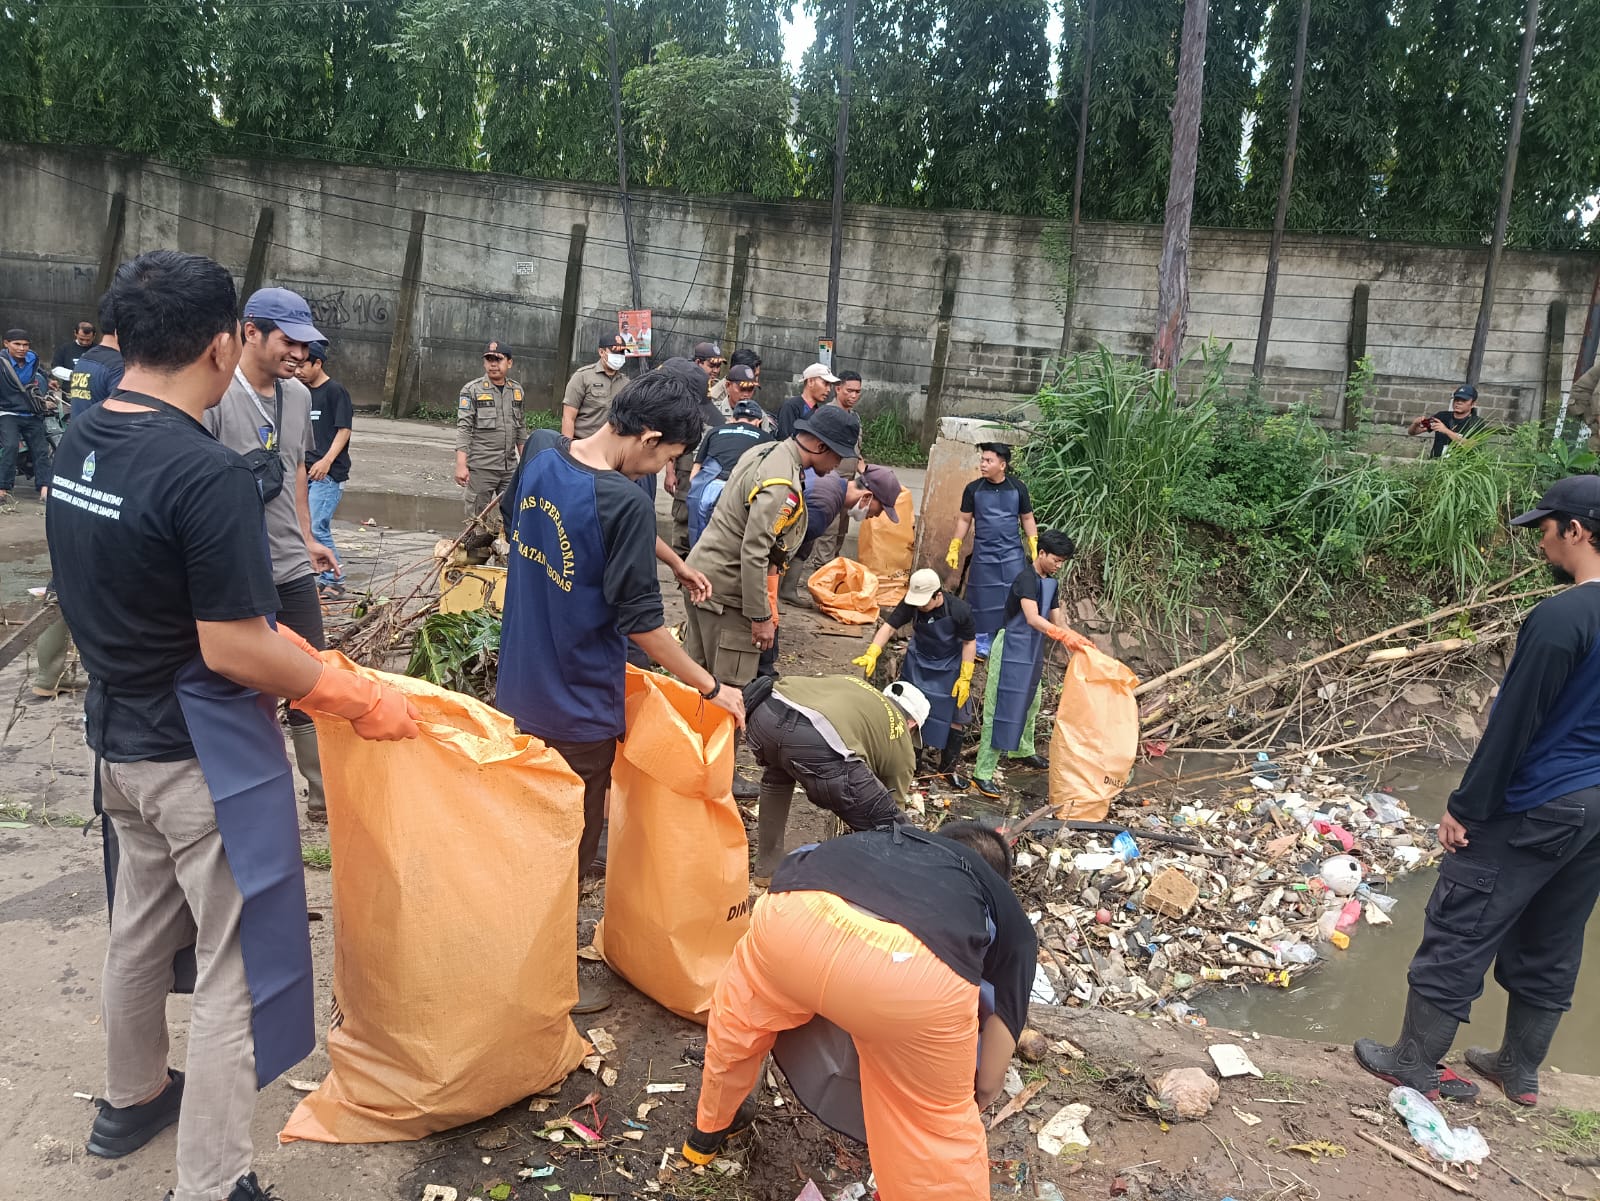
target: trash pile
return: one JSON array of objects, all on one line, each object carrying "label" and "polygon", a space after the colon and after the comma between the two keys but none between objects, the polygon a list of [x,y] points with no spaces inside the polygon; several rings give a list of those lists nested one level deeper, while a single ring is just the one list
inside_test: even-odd
[{"label": "trash pile", "polygon": [[1114,807],[1107,822],[1042,821],[1020,832],[1013,884],[1039,933],[1040,966],[1033,999],[1082,1007],[1147,1010],[1196,1026],[1206,1022],[1184,999],[1207,984],[1288,986],[1299,976],[1347,947],[1363,925],[1386,925],[1396,900],[1383,891],[1388,881],[1434,862],[1439,854],[1432,825],[1417,820],[1391,793],[1353,788],[1313,759],[1292,773],[1265,761],[1242,794],[1189,803],[1165,813],[1126,796]]}]

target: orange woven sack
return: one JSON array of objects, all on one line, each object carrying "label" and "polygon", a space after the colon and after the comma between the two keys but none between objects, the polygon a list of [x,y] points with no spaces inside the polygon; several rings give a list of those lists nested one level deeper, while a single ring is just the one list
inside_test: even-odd
[{"label": "orange woven sack", "polygon": [[593,939],[608,965],[638,989],[677,1015],[705,1024],[717,980],[749,923],[749,856],[745,830],[731,793],[737,730],[730,715],[704,702],[695,690],[672,679],[628,667],[626,733],[613,769],[608,839],[605,912]]},{"label": "orange woven sack", "polygon": [[1111,801],[1124,787],[1138,751],[1139,715],[1134,691],[1139,682],[1133,672],[1119,661],[1091,646],[1071,655],[1064,678],[1050,750],[1050,801],[1059,820],[1104,821]]},{"label": "orange woven sack", "polygon": [[899,603],[907,590],[913,564],[915,541],[915,521],[914,504],[909,489],[902,488],[895,507],[899,520],[893,523],[885,515],[869,518],[861,524],[857,560],[868,570],[878,577],[879,584],[876,596],[880,608],[888,609]]},{"label": "orange woven sack", "polygon": [[877,597],[878,580],[875,574],[856,561],[837,557],[814,571],[807,581],[807,586],[819,609],[827,615],[845,624],[864,625],[876,622],[879,609]]},{"label": "orange woven sack", "polygon": [[401,742],[366,742],[345,721],[316,719],[328,806],[333,873],[334,1017],[326,1042],[332,1069],[319,1087],[300,1101],[279,1139],[350,1143],[410,1140],[474,1121],[560,1081],[578,1066],[587,1049],[568,1016],[576,995],[577,846],[582,824],[582,785],[561,757],[488,705],[421,681],[360,668],[338,655],[332,661],[403,691],[417,711],[421,737]]}]

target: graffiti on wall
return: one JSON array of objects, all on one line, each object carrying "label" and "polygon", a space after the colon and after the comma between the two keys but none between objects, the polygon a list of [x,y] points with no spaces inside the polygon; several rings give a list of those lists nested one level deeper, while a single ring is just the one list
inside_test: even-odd
[{"label": "graffiti on wall", "polygon": [[353,326],[368,327],[388,325],[391,319],[391,301],[381,293],[340,290],[320,295],[305,295],[315,322],[324,332]]}]

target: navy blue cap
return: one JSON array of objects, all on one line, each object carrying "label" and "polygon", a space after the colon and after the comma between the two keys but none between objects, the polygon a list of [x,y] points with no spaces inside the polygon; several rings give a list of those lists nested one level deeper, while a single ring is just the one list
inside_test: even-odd
[{"label": "navy blue cap", "polygon": [[319,341],[326,342],[326,337],[315,327],[309,305],[297,292],[281,288],[264,288],[255,292],[246,303],[243,315],[246,320],[259,319],[272,321],[292,341],[307,343]]},{"label": "navy blue cap", "polygon": [[328,345],[326,341],[318,340],[308,344],[307,351],[307,359],[324,362],[328,359]]},{"label": "navy blue cap", "polygon": [[1472,385],[1468,384],[1457,388],[1453,394],[1452,400],[1463,399],[1476,402],[1478,399],[1478,390]]},{"label": "navy blue cap", "polygon": [[732,407],[731,413],[734,418],[746,420],[761,420],[764,415],[764,411],[758,402],[751,400],[741,400]]}]

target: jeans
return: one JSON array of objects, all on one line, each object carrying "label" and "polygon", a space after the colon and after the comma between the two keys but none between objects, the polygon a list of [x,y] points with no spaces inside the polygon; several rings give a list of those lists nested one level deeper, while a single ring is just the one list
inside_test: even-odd
[{"label": "jeans", "polygon": [[[316,541],[338,555],[331,533],[331,520],[341,500],[344,483],[328,477],[308,482],[309,503],[312,535]],[[342,561],[337,572],[323,572],[318,575],[318,584],[331,584],[343,581]]]},{"label": "jeans", "polygon": [[25,438],[32,457],[35,487],[48,486],[51,474],[52,456],[43,418],[35,415],[0,411],[0,492],[10,492],[14,486],[19,448]]}]

